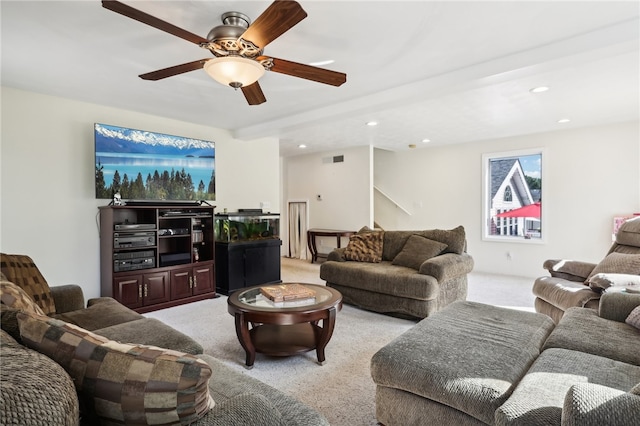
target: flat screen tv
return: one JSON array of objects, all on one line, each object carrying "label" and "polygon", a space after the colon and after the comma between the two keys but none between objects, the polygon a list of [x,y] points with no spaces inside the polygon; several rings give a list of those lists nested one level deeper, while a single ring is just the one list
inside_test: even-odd
[{"label": "flat screen tv", "polygon": [[215,146],[214,142],[103,124],[94,123],[95,154],[95,187],[96,199],[110,199],[119,192],[122,200],[178,200],[182,201],[215,200]]}]

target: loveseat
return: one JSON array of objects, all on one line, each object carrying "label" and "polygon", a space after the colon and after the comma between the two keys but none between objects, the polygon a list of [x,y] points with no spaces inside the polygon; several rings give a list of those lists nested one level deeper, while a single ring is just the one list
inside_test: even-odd
[{"label": "loveseat", "polygon": [[326,285],[341,291],[344,302],[375,312],[397,314],[422,319],[441,309],[456,300],[465,300],[467,295],[467,275],[473,268],[473,259],[466,251],[466,238],[464,228],[460,226],[450,230],[396,231],[375,231],[365,227],[352,236],[347,246],[330,252],[325,262],[320,265],[320,278],[326,281]]},{"label": "loveseat", "polygon": [[[0,373],[0,424],[19,425],[170,424],[218,425],[329,425],[324,417],[306,405],[266,384],[234,370],[215,358],[202,353],[202,346],[191,338],[159,321],[137,314],[110,298],[91,299],[85,309],[82,289],[75,285],[49,287],[31,259],[27,256],[2,254],[1,306],[0,355],[2,366]],[[16,285],[13,281],[21,282],[23,286]],[[46,316],[43,309],[51,310]]]},{"label": "loveseat", "polygon": [[625,426],[637,425],[640,416],[640,294],[618,293],[603,294],[598,310],[581,308],[569,308],[557,325],[547,315],[470,302],[454,302],[443,310],[425,319],[374,354],[371,363],[371,373],[376,386],[376,414],[378,421],[386,426],[436,424],[477,425],[542,425]]}]

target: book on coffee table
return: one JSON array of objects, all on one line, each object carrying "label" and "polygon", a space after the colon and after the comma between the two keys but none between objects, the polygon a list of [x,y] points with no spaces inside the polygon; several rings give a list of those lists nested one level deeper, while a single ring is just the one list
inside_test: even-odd
[{"label": "book on coffee table", "polygon": [[260,288],[262,294],[273,302],[281,302],[289,300],[306,299],[315,297],[315,291],[299,284],[283,284],[277,285],[264,286]]}]

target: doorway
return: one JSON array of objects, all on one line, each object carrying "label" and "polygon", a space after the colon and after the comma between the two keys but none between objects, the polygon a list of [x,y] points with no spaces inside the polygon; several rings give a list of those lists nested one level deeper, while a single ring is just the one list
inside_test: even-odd
[{"label": "doorway", "polygon": [[288,215],[289,257],[291,258],[308,259],[307,239],[308,221],[308,201],[288,201]]}]

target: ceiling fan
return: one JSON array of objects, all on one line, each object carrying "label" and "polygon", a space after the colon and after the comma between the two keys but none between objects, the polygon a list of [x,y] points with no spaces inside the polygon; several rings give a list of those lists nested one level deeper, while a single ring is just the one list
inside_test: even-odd
[{"label": "ceiling fan", "polygon": [[239,12],[226,12],[221,17],[223,24],[212,29],[206,38],[204,38],[115,0],[102,0],[103,7],[196,44],[212,53],[214,58],[207,58],[158,70],[140,75],[142,79],[155,81],[203,68],[213,78],[236,89],[240,88],[250,106],[267,102],[258,81],[266,70],[340,87],[346,81],[346,74],[309,65],[297,63],[263,55],[263,48],[305,18],[307,14],[296,1],[284,0],[275,0],[252,24],[247,16]]}]

